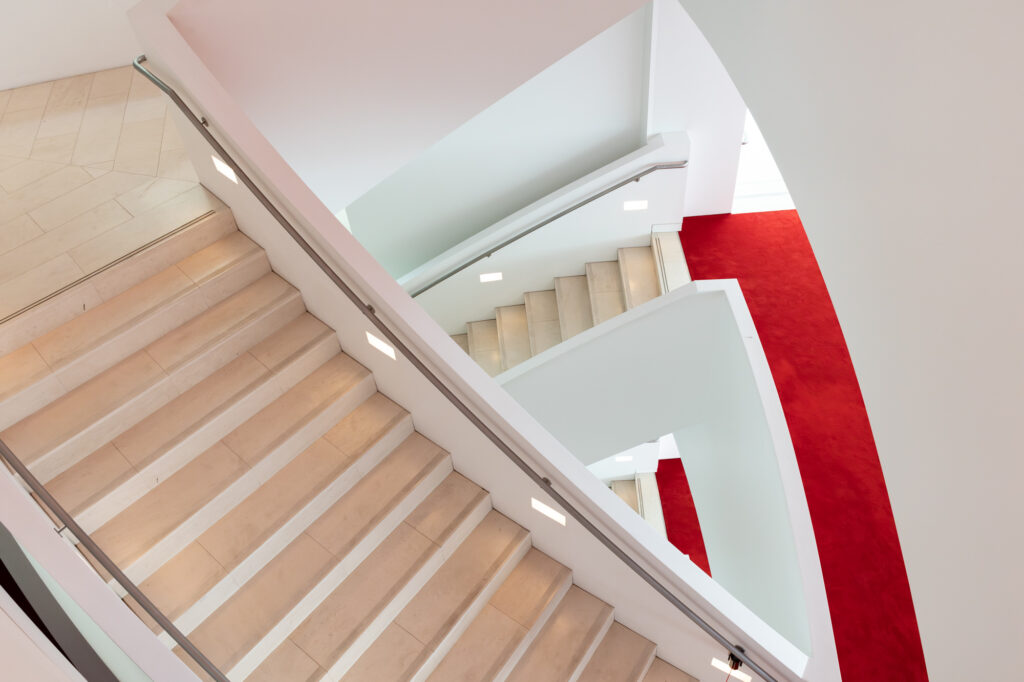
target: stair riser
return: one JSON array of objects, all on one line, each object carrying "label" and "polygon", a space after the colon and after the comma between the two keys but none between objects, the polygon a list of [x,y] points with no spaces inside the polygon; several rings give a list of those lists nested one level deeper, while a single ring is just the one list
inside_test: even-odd
[{"label": "stair riser", "polygon": [[207,303],[211,307],[256,281],[272,270],[265,252],[261,249],[256,249],[224,270],[215,274],[211,277],[200,283],[199,288]]},{"label": "stair riser", "polygon": [[587,666],[602,640],[614,621],[614,612],[609,610],[601,627],[594,637],[572,674],[566,682],[577,682]]},{"label": "stair riser", "polygon": [[[215,414],[166,450],[155,456],[150,464],[76,516],[77,521],[90,534],[172,475],[233,430],[271,403],[305,376],[340,350],[336,337],[332,334],[323,337],[293,360],[292,364],[300,366],[300,371],[287,371],[286,376],[268,375],[255,384],[246,388],[244,393],[233,397],[223,410]],[[293,370],[290,364],[286,370]]]},{"label": "stair riser", "polygon": [[389,604],[383,609],[321,678],[321,682],[336,682],[342,679],[358,660],[363,655],[410,601],[487,515],[491,509],[490,495],[485,495],[446,540],[439,550],[432,555],[406,584],[396,594]]},{"label": "stair riser", "polygon": [[296,456],[325,434],[330,428],[376,391],[376,387],[372,375],[368,375],[361,381],[352,387],[304,425],[277,445],[256,464],[180,525],[163,538],[125,569],[125,573],[137,584],[149,577],[167,561],[174,556],[268,480]]},{"label": "stair riser", "polygon": [[460,616],[433,651],[410,678],[410,682],[426,682],[427,679],[448,653],[454,644],[458,640],[512,572],[531,547],[531,540],[528,533],[484,588],[475,598],[470,605]]},{"label": "stair riser", "polygon": [[174,622],[184,632],[191,632],[222,605],[311,524],[339,500],[371,469],[381,462],[387,455],[413,432],[411,417],[407,416],[369,449],[353,464],[290,519],[260,546]]},{"label": "stair riser", "polygon": [[505,682],[523,655],[530,647],[572,585],[572,574],[568,573],[536,621],[499,671],[491,678],[491,682]]},{"label": "stair riser", "polygon": [[367,556],[403,522],[406,517],[422,503],[453,470],[450,456],[444,456],[436,464],[404,498],[303,598],[262,640],[231,669],[229,676],[233,679],[243,679],[249,675],[338,587]]},{"label": "stair riser", "polygon": [[53,373],[49,373],[21,391],[10,395],[5,399],[0,401],[0,432],[23,419],[67,393],[67,389]]}]

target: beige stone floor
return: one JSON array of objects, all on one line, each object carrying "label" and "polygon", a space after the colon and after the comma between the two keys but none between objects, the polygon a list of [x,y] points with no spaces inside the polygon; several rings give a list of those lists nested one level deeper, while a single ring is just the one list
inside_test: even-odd
[{"label": "beige stone floor", "polygon": [[211,210],[217,201],[202,189],[183,148],[165,96],[129,66],[0,92],[0,315],[2,319]]}]

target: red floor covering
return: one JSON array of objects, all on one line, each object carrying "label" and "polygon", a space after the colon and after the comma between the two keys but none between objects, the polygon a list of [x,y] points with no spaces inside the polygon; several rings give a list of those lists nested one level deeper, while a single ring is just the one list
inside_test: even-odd
[{"label": "red floor covering", "polygon": [[[738,278],[771,368],[789,426],[808,501],[824,575],[843,679],[848,682],[887,681],[914,682],[927,680],[914,609],[887,492],[860,390],[838,321],[806,235],[795,211],[686,218],[680,236],[692,279]],[[659,468],[658,486],[667,505],[665,514],[670,540],[695,560],[704,553],[689,492],[675,492]]]},{"label": "red floor covering", "polygon": [[689,556],[690,560],[707,573],[711,575],[707,556],[694,504],[683,467],[680,459],[660,460],[656,473],[656,479],[664,515],[668,540],[678,549]]}]

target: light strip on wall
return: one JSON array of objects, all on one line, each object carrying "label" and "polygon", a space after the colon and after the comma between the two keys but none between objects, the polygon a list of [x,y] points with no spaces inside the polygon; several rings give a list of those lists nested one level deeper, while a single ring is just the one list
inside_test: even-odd
[{"label": "light strip on wall", "polygon": [[237,176],[232,168],[216,156],[210,155],[215,169],[234,183],[238,185],[238,180]]},{"label": "light strip on wall", "polygon": [[367,331],[366,333],[366,337],[369,344],[376,349],[394,360],[396,357],[395,349],[384,341]]},{"label": "light strip on wall", "polygon": [[501,272],[494,273],[485,273],[480,275],[479,278],[480,282],[483,283],[498,281],[502,280],[503,276]]},{"label": "light strip on wall", "polygon": [[731,669],[727,663],[716,658],[712,658],[711,666],[719,670],[730,674],[732,680],[737,680],[740,682],[751,682],[752,678],[750,675],[741,671]]},{"label": "light strip on wall", "polygon": [[535,498],[531,498],[531,504],[532,508],[563,526],[566,526],[566,516],[558,511]]},{"label": "light strip on wall", "polygon": [[648,200],[628,200],[623,202],[623,211],[638,211],[647,210],[648,206]]}]

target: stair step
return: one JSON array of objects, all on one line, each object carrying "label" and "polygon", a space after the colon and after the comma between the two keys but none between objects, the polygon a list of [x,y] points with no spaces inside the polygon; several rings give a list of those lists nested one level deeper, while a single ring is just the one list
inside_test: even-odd
[{"label": "stair step", "polygon": [[269,272],[270,268],[264,252],[241,233],[236,232],[69,321],[0,359],[0,426],[8,426],[111,367],[127,355],[140,349]]},{"label": "stair step", "polygon": [[641,682],[644,676],[654,660],[656,645],[618,622],[613,622],[577,682]]},{"label": "stair step", "polygon": [[375,391],[372,375],[347,355],[338,354],[284,394],[95,531],[92,537],[133,580],[140,581],[148,576],[323,434],[345,414],[349,413]]},{"label": "stair step", "polygon": [[418,434],[413,434],[356,484],[353,488],[303,531],[207,618],[191,631],[190,638],[219,667],[235,679],[243,679],[301,623],[343,580],[372,551],[431,493],[451,470],[450,459],[444,451]]},{"label": "stair step", "polygon": [[472,358],[492,377],[502,372],[502,367],[498,333],[496,320],[481,320],[467,323],[467,333],[469,352]]},{"label": "stair step", "polygon": [[555,278],[555,288],[561,338],[565,340],[594,326],[594,320],[586,274],[581,276],[559,277]]},{"label": "stair step", "polygon": [[342,678],[350,682],[355,680],[396,681],[412,678],[422,679],[433,670],[529,549],[529,533],[497,511],[491,511],[487,516],[400,612],[393,621]]},{"label": "stair step", "polygon": [[334,332],[306,312],[300,318],[282,328],[68,469],[49,482],[46,486],[87,532],[91,532],[272,401],[340,350]]},{"label": "stair step", "polygon": [[496,322],[502,370],[508,370],[531,357],[530,340],[525,305],[502,306],[496,309]]},{"label": "stair step", "polygon": [[191,630],[269,561],[271,557],[351,489],[360,477],[370,470],[412,433],[411,416],[379,393],[374,395],[303,452],[142,583],[141,587],[168,617],[178,621],[180,627]]},{"label": "stair step", "polygon": [[630,479],[626,480],[615,480],[611,481],[610,487],[614,493],[634,511],[639,514],[641,510],[637,484],[636,479]]},{"label": "stair step", "polygon": [[646,674],[643,678],[642,682],[698,682],[697,678],[693,677],[669,664],[659,658],[655,658]]},{"label": "stair step", "polygon": [[469,349],[468,334],[456,334],[450,336],[462,350],[468,354],[469,354]]},{"label": "stair step", "polygon": [[561,342],[562,336],[560,325],[557,295],[555,290],[527,292],[524,296],[531,354],[536,355]]},{"label": "stair step", "polygon": [[626,307],[619,264],[617,261],[606,261],[586,263],[586,272],[590,302],[595,326],[625,311]]},{"label": "stair step", "polygon": [[586,666],[612,622],[613,608],[574,585],[570,588],[532,644],[508,678],[509,682],[563,682],[567,680],[575,680]]},{"label": "stair step", "polygon": [[[414,594],[423,586],[441,563],[470,533],[490,507],[486,492],[457,473],[452,473],[322,602],[256,670],[250,680],[284,681],[318,679],[329,671],[328,679],[337,679],[373,642]],[[318,674],[303,678],[288,663],[296,658],[300,661],[299,670],[315,669]],[[312,667],[295,653],[296,648],[312,661]]]},{"label": "stair step", "polygon": [[[242,352],[303,312],[302,300],[297,291],[272,272],[196,317],[7,429],[0,435],[42,481],[47,482],[111,439],[211,374]],[[192,355],[181,355],[187,348]]]},{"label": "stair step", "polygon": [[489,680],[504,679],[532,641],[571,585],[571,571],[536,549],[531,549],[509,576],[429,677],[429,682],[446,682],[450,680]]},{"label": "stair step", "polygon": [[626,309],[631,309],[657,297],[660,295],[658,276],[654,255],[650,246],[618,248],[618,261],[620,269]]}]

